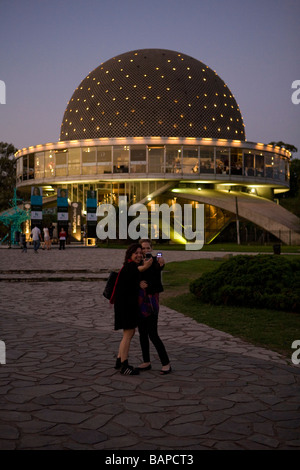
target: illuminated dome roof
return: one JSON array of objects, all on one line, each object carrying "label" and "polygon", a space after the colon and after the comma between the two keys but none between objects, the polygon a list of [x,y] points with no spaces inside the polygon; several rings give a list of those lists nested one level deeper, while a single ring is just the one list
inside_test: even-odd
[{"label": "illuminated dome roof", "polygon": [[144,49],[125,53],[111,59],[94,69],[80,84],[71,97],[63,117],[60,140],[126,137],[148,137],[152,136],[175,137],[219,138],[245,140],[245,131],[242,117],[236,101],[228,87],[214,71],[200,61],[181,53],[158,49]]}]

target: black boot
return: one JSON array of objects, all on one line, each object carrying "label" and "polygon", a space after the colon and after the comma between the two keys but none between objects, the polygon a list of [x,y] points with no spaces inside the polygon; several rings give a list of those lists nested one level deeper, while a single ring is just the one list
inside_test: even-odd
[{"label": "black boot", "polygon": [[119,357],[117,357],[115,367],[115,369],[120,369],[121,367],[121,358]]}]

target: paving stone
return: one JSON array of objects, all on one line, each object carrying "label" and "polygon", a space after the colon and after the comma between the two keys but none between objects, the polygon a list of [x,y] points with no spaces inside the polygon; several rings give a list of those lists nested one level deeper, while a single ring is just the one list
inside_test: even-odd
[{"label": "paving stone", "polygon": [[77,424],[82,422],[88,418],[88,415],[82,413],[66,411],[57,411],[55,410],[46,409],[33,413],[39,419],[55,423]]},{"label": "paving stone", "polygon": [[190,415],[185,415],[178,417],[172,421],[172,425],[175,425],[187,423],[191,423],[197,421],[197,422],[201,422],[205,421],[204,423],[203,424],[207,425],[207,423],[205,420],[204,415],[202,412],[197,412]]},{"label": "paving stone", "polygon": [[121,414],[115,417],[114,422],[123,426],[126,422],[126,426],[131,427],[139,426],[143,426],[144,424],[139,414],[135,413],[129,413],[125,411]]},{"label": "paving stone", "polygon": [[74,433],[70,435],[71,439],[72,439],[82,444],[96,444],[103,441],[107,440],[107,436],[106,435],[95,430],[82,430]]},{"label": "paving stone", "polygon": [[248,436],[252,434],[253,434],[252,428],[252,424],[248,423],[238,423],[232,420],[226,420],[228,421],[222,423],[218,426],[218,430],[227,432],[232,433],[242,434],[244,436]]},{"label": "paving stone", "polygon": [[257,402],[243,403],[238,403],[236,404],[231,408],[224,411],[226,414],[235,416],[238,415],[242,415],[246,414],[259,412],[266,409],[266,406],[256,401]]},{"label": "paving stone", "polygon": [[81,423],[81,428],[95,430],[99,429],[116,416],[112,414],[107,414],[99,413],[92,417]]},{"label": "paving stone", "polygon": [[160,413],[155,412],[153,413],[147,413],[145,416],[145,421],[150,424],[151,428],[156,429],[160,429],[162,428],[168,423],[177,417],[177,413],[174,411],[168,411],[170,412]]},{"label": "paving stone", "polygon": [[22,437],[18,446],[18,449],[22,450],[28,450],[32,449],[36,450],[41,449],[56,449],[60,448],[61,442],[60,437],[45,436],[30,434],[27,435],[23,436]]},{"label": "paving stone", "polygon": [[231,408],[235,405],[233,403],[227,400],[214,397],[206,397],[202,399],[202,403],[207,406],[209,410],[215,410],[213,411],[228,409],[226,408]]},{"label": "paving stone", "polygon": [[22,434],[34,434],[38,435],[45,431],[49,434],[51,432],[48,430],[52,430],[55,425],[52,423],[31,419],[31,421],[28,421],[20,423],[18,425],[22,432]]},{"label": "paving stone", "polygon": [[168,425],[163,428],[166,433],[177,436],[201,436],[201,435],[209,433],[211,431],[212,427],[206,426],[205,425],[192,422],[188,422],[190,423],[186,423],[178,425]]},{"label": "paving stone", "polygon": [[274,449],[278,447],[279,445],[279,441],[276,439],[264,435],[258,434],[256,434],[249,437],[250,440],[264,445],[269,448],[273,448]]},{"label": "paving stone", "polygon": [[17,447],[17,442],[16,440],[12,440],[0,439],[0,450],[4,450],[6,451],[11,450],[15,450]]},{"label": "paving stone", "polygon": [[27,421],[31,420],[31,416],[30,413],[20,412],[14,411],[2,410],[1,413],[1,420],[4,421],[20,423],[19,422]]},{"label": "paving stone", "polygon": [[245,403],[253,401],[253,397],[249,395],[243,394],[239,393],[241,394],[235,393],[237,394],[231,394],[225,397],[224,395],[224,399],[227,400],[239,403]]},{"label": "paving stone", "polygon": [[164,437],[153,437],[151,440],[152,449],[176,450],[179,449],[189,448],[192,446],[197,446],[199,449],[199,437],[192,436],[188,435],[182,436],[181,437],[168,435]]},{"label": "paving stone", "polygon": [[6,439],[11,440],[9,439],[15,440],[18,438],[19,434],[19,432],[17,428],[11,425],[5,424],[0,424],[0,439]]}]

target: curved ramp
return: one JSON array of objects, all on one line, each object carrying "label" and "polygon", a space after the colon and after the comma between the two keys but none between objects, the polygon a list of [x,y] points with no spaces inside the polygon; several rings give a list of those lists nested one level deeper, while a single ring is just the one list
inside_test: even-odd
[{"label": "curved ramp", "polygon": [[[238,208],[238,215],[243,218],[252,222],[276,236],[283,242],[289,245],[300,245],[300,219],[296,216],[279,205],[268,199],[244,193],[232,191],[224,191],[209,189],[205,189],[200,191],[189,188],[176,188],[176,195],[183,199],[192,200],[222,208],[232,213],[236,214],[236,208]],[[168,194],[174,198],[174,192]]]}]

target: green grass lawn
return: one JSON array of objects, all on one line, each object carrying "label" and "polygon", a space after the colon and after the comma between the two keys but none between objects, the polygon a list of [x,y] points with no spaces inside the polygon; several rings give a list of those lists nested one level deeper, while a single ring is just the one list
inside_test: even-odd
[{"label": "green grass lawn", "polygon": [[263,309],[257,309],[227,306],[218,306],[202,303],[195,296],[189,292],[189,285],[191,281],[199,277],[206,272],[216,269],[224,261],[208,260],[192,260],[194,261],[173,262],[166,265],[163,277],[164,291],[161,295],[161,303],[194,319],[198,322],[241,338],[248,342],[280,353],[290,358],[293,352],[291,345],[293,341],[300,338],[300,314],[288,312]]},{"label": "green grass lawn", "polygon": [[[265,253],[273,253],[273,244],[265,245],[258,245],[252,244],[242,245],[238,245],[235,243],[213,243],[208,245],[204,245],[201,251],[216,251],[223,252],[230,251],[234,252]],[[161,243],[155,243],[154,241],[153,246],[154,251],[167,251],[171,250],[178,251],[185,251],[185,244]],[[113,241],[108,242],[104,241],[102,243],[98,243],[98,248],[115,248],[122,249],[126,250],[130,243],[125,244],[117,243]],[[300,246],[295,246],[281,245],[281,253],[300,253]]]}]

